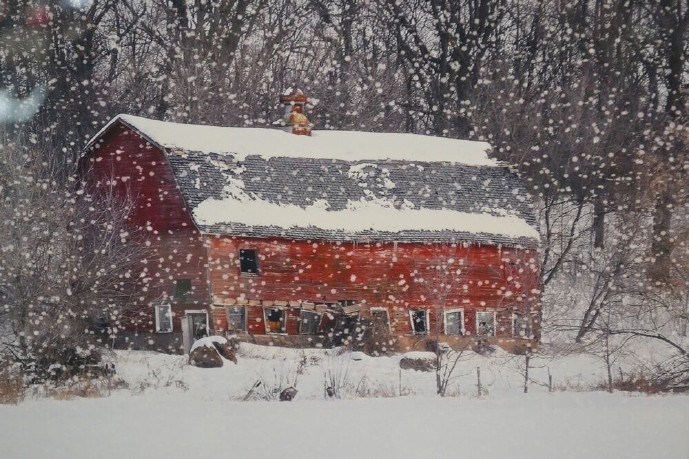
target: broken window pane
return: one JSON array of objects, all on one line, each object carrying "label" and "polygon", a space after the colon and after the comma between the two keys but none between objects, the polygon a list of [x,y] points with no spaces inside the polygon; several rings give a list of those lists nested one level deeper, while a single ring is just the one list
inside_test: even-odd
[{"label": "broken window pane", "polygon": [[300,315],[300,334],[317,334],[319,330],[321,315],[313,311],[301,310]]},{"label": "broken window pane", "polygon": [[264,313],[266,325],[266,333],[285,333],[285,325],[286,311],[278,308],[264,308]]},{"label": "broken window pane", "polygon": [[426,310],[410,310],[410,316],[412,328],[414,334],[425,334],[427,331],[427,314]]},{"label": "broken window pane", "polygon": [[495,312],[476,312],[477,332],[477,336],[495,336]]}]

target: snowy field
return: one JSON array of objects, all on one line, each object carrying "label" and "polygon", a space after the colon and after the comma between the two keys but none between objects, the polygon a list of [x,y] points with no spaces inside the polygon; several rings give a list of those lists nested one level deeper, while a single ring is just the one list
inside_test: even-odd
[{"label": "snowy field", "polygon": [[[60,400],[31,398],[18,406],[0,406],[0,458],[165,458],[188,457],[285,458],[487,458],[689,458],[689,396],[662,396],[584,391],[603,380],[605,370],[597,359],[580,355],[535,362],[530,394],[522,394],[521,358],[503,354],[488,358],[469,353],[462,362],[450,389],[454,396],[441,399],[435,395],[434,374],[399,369],[399,356],[374,358],[355,353],[338,355],[320,350],[299,351],[242,345],[238,366],[227,362],[223,368],[203,370],[186,365],[184,357],[142,352],[116,352],[117,373],[129,386],[103,398]],[[257,398],[273,398],[273,389],[295,383],[299,393],[292,403],[272,401],[240,401],[259,379],[263,383],[254,393]],[[336,384],[342,398],[324,399],[325,379]],[[569,390],[549,392],[543,382],[549,368],[556,379],[555,386]],[[481,368],[483,396],[477,397],[476,366]]]}]

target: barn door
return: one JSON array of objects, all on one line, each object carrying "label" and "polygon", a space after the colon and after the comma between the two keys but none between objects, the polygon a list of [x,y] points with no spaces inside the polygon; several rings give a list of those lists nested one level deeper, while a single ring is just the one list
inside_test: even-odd
[{"label": "barn door", "polygon": [[183,345],[185,354],[189,353],[194,340],[193,337],[193,326],[192,317],[189,315],[184,315],[181,319],[182,330],[183,336]]},{"label": "barn door", "polygon": [[205,311],[187,311],[185,315],[182,318],[183,344],[186,353],[188,353],[193,343],[199,339],[208,336],[209,332],[208,315]]}]

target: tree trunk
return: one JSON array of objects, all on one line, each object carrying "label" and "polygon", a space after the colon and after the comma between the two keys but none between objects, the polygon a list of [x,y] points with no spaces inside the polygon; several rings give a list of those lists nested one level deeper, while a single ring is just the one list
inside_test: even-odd
[{"label": "tree trunk", "polygon": [[594,199],[593,234],[594,232],[594,248],[600,249],[604,248],[605,224],[605,205],[601,196],[597,195]]},{"label": "tree trunk", "polygon": [[669,205],[673,202],[671,194],[668,190],[664,190],[656,199],[654,211],[653,238],[651,247],[653,263],[649,270],[649,280],[656,282],[665,283],[670,273],[672,245],[671,233],[672,207]]}]

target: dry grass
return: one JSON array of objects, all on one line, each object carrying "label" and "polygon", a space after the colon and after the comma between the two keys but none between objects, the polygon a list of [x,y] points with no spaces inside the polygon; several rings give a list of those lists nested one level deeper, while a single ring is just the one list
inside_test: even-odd
[{"label": "dry grass", "polygon": [[13,372],[8,369],[0,372],[0,404],[18,404],[24,399],[25,393],[23,378],[18,372]]},{"label": "dry grass", "polygon": [[128,389],[129,385],[124,380],[117,378],[100,378],[96,379],[84,378],[72,379],[60,385],[48,385],[44,386],[45,396],[60,400],[70,400],[76,398],[98,398],[110,396],[113,390]]}]

